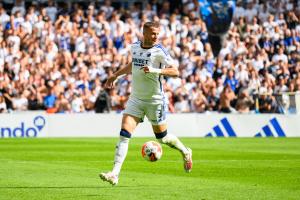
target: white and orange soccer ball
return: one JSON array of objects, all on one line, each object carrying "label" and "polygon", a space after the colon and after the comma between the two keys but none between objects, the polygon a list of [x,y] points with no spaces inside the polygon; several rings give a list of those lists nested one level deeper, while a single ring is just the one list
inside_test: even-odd
[{"label": "white and orange soccer ball", "polygon": [[160,159],[162,155],[162,149],[161,145],[157,142],[153,141],[149,141],[145,143],[144,143],[142,147],[141,154],[142,152],[142,157],[148,161],[152,162],[156,161]]}]

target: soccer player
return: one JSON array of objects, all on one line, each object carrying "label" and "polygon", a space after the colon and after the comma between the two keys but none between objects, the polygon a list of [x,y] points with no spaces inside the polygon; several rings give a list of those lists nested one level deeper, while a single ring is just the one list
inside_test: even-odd
[{"label": "soccer player", "polygon": [[225,38],[228,31],[230,27],[235,7],[236,0],[232,0],[195,0],[193,1],[197,4],[198,3],[200,8],[199,10],[201,17],[205,23],[207,28],[208,34],[208,40],[212,47],[212,50],[215,57],[218,56],[219,53],[221,49]]},{"label": "soccer player", "polygon": [[158,43],[159,27],[159,22],[146,22],[143,26],[143,40],[132,44],[131,49],[132,61],[123,68],[120,69],[107,79],[105,86],[109,88],[113,87],[114,82],[120,75],[132,73],[132,91],[123,114],[119,141],[116,147],[114,162],[112,171],[107,173],[102,173],[99,175],[101,179],[115,185],[118,183],[118,179],[121,168],[127,154],[129,141],[135,129],[139,123],[143,121],[144,116],[147,116],[152,125],[153,131],[158,141],[180,151],[183,157],[184,168],[186,172],[190,172],[192,168],[192,150],[184,145],[176,136],[167,132],[166,115],[166,110],[167,106],[162,86],[162,76],[176,77],[180,74],[174,61],[162,45]]}]

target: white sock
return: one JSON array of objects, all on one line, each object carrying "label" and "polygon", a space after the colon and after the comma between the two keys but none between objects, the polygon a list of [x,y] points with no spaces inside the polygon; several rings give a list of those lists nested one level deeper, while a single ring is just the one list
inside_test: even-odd
[{"label": "white sock", "polygon": [[168,133],[167,135],[160,139],[158,139],[159,142],[164,144],[168,144],[167,145],[178,150],[183,154],[189,153],[187,149],[179,139],[174,135]]},{"label": "white sock", "polygon": [[126,157],[128,151],[129,139],[131,139],[126,137],[120,136],[120,140],[117,145],[116,148],[115,153],[114,164],[113,168],[112,173],[116,175],[120,175],[119,174],[121,170],[122,165]]}]

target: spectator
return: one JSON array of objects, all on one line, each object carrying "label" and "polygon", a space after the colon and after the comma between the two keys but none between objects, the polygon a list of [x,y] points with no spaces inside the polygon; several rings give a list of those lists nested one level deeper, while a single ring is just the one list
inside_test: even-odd
[{"label": "spectator", "polygon": [[98,113],[110,112],[111,109],[110,98],[109,94],[105,91],[107,90],[102,89],[101,90],[96,100],[95,105],[95,112]]},{"label": "spectator", "polygon": [[11,13],[14,14],[17,12],[20,12],[21,15],[24,16],[26,11],[25,8],[25,1],[23,0],[16,0],[15,3],[14,7],[12,8]]},{"label": "spectator", "polygon": [[285,63],[288,63],[288,59],[287,55],[284,54],[284,50],[283,47],[281,47],[278,49],[278,53],[277,53],[272,57],[272,61],[274,64],[278,64],[280,60],[281,61]]},{"label": "spectator", "polygon": [[56,100],[57,100],[57,97],[53,88],[49,88],[48,91],[47,95],[45,96],[43,102],[44,100],[44,105],[46,109],[49,109],[54,108]]},{"label": "spectator", "polygon": [[233,23],[219,55],[214,57],[208,38],[207,26],[195,11],[195,6],[190,0],[185,3],[147,1],[143,4],[133,4],[128,10],[123,3],[117,8],[109,1],[99,4],[73,3],[70,9],[63,3],[56,4],[53,0],[31,3],[20,0],[15,2],[6,0],[0,6],[0,90],[5,101],[7,111],[40,109],[58,113],[73,112],[104,112],[111,109],[119,112],[123,108],[131,89],[131,75],[126,76],[118,80],[116,89],[108,93],[102,90],[102,84],[110,73],[127,64],[129,57],[130,44],[141,39],[141,28],[144,22],[152,20],[161,22],[161,43],[178,62],[181,77],[164,79],[162,83],[166,89],[169,112],[202,112],[209,111],[232,112],[236,108],[238,112],[250,112],[254,108],[248,104],[248,91],[250,99],[262,91],[269,95],[259,95],[259,100],[262,104],[260,108],[261,112],[277,112],[274,99],[275,93],[296,92],[300,91],[300,61],[299,57],[300,43],[299,2],[279,0],[275,3],[267,1],[238,1]]},{"label": "spectator", "polygon": [[288,92],[288,88],[286,84],[286,81],[283,75],[279,75],[277,80],[278,84],[275,86],[274,91],[275,94],[281,94],[285,92]]},{"label": "spectator", "polygon": [[79,93],[75,93],[73,99],[71,103],[71,109],[73,113],[80,113],[85,111],[85,108],[83,102],[82,95]]},{"label": "spectator", "polygon": [[56,15],[58,11],[56,6],[55,5],[53,0],[48,0],[48,4],[46,8],[45,7],[46,11],[47,15],[48,15],[52,22],[55,22],[56,18]]},{"label": "spectator", "polygon": [[218,107],[220,99],[219,98],[217,94],[217,91],[216,87],[212,87],[209,91],[207,98],[207,110],[210,111],[218,111],[219,108]]},{"label": "spectator", "polygon": [[193,112],[201,113],[205,112],[206,108],[206,107],[208,103],[206,98],[200,90],[197,95],[193,100],[192,103],[192,107],[191,105]]},{"label": "spectator", "polygon": [[243,89],[240,93],[238,97],[236,105],[236,109],[238,113],[247,114],[245,113],[250,113],[251,108],[254,106],[254,102],[252,98],[250,97],[247,89]]},{"label": "spectator", "polygon": [[259,112],[262,113],[271,113],[276,111],[275,109],[275,105],[276,105],[274,97],[273,98],[270,94],[266,93],[262,93],[260,94],[259,103]]},{"label": "spectator", "polygon": [[111,5],[111,1],[109,0],[105,0],[104,3],[104,4],[105,5],[101,6],[101,10],[105,12],[104,13],[106,14],[106,19],[109,19],[111,17],[114,10],[114,9]]},{"label": "spectator", "polygon": [[28,110],[40,110],[44,109],[43,100],[41,93],[36,90],[33,86],[28,86],[28,88],[30,92],[28,99]]},{"label": "spectator", "polygon": [[16,94],[12,99],[13,109],[17,111],[24,111],[28,110],[28,98],[27,100],[28,93],[26,92],[29,92],[25,90],[24,92],[20,94],[21,93],[16,93]]},{"label": "spectator", "polygon": [[230,86],[233,92],[235,92],[238,86],[238,80],[235,78],[234,73],[234,72],[231,68],[229,71],[228,69],[226,80],[225,78],[224,84],[225,88],[228,84]]},{"label": "spectator", "polygon": [[223,90],[221,94],[220,95],[220,109],[219,107],[220,112],[225,113],[229,113],[233,112],[233,109],[231,105],[232,102],[236,97],[233,91],[230,86],[231,85],[225,85]]},{"label": "spectator", "polygon": [[3,29],[4,29],[6,25],[10,20],[10,17],[6,12],[2,5],[0,5],[0,26],[1,24]]},{"label": "spectator", "polygon": [[187,98],[187,96],[183,95],[179,95],[178,97],[178,101],[176,101],[175,105],[174,103],[175,112],[182,113],[190,112],[190,108]]},{"label": "spectator", "polygon": [[7,107],[5,101],[5,100],[2,93],[0,93],[0,113],[6,113],[7,111]]}]

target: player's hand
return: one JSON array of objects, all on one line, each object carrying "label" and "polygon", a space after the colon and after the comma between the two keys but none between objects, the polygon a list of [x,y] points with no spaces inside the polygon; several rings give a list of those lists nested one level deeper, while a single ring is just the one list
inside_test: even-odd
[{"label": "player's hand", "polygon": [[145,73],[149,73],[150,72],[149,67],[150,66],[146,66],[146,65],[140,68],[140,69],[144,71]]},{"label": "player's hand", "polygon": [[114,84],[114,81],[118,78],[114,75],[110,75],[112,76],[109,76],[105,84],[104,85],[105,88],[113,88]]},{"label": "player's hand", "polygon": [[146,66],[141,67],[140,69],[144,71],[146,73],[152,73],[161,74],[162,70],[160,69],[154,68],[150,66],[144,65]]}]

